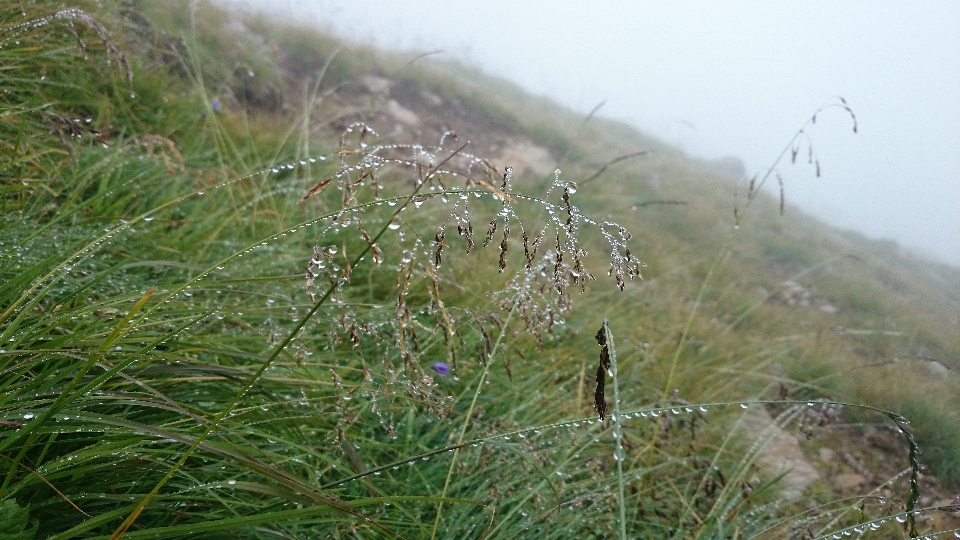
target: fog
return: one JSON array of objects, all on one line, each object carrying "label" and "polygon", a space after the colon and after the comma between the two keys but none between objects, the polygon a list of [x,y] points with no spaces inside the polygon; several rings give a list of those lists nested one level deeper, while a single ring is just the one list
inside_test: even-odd
[{"label": "fog", "polygon": [[960,265],[960,2],[841,2],[818,0],[771,2],[590,2],[422,0],[415,2],[340,0],[220,0],[224,3],[252,6],[333,32],[355,42],[419,52],[441,50],[438,55],[462,60],[585,114],[603,101],[599,114],[624,121],[702,158],[741,157],[751,174],[768,168],[796,130],[822,103],[842,95],[857,115],[859,132],[853,135],[849,118],[838,108],[823,113],[809,133],[823,170],[819,179],[807,167],[783,165],[788,202],[831,224],[876,238],[888,238],[930,258]]}]

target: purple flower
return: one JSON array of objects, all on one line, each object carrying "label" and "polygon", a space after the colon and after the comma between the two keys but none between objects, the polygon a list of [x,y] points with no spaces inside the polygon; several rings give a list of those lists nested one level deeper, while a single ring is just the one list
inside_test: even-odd
[{"label": "purple flower", "polygon": [[212,101],[211,106],[214,111],[218,113],[222,113],[222,106],[218,99],[216,99]]},{"label": "purple flower", "polygon": [[446,377],[450,372],[450,367],[448,364],[441,362],[437,362],[433,364],[432,369],[437,373],[442,376]]}]

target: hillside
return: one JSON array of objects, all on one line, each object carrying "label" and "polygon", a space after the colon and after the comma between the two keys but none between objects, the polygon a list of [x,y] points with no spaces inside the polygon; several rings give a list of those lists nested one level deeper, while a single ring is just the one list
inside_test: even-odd
[{"label": "hillside", "polygon": [[[825,226],[790,205],[790,185],[777,185],[777,177],[740,178],[736,161],[701,162],[612,118],[580,115],[467,66],[419,55],[373,50],[285,23],[187,2],[78,3],[78,9],[24,2],[0,9],[5,93],[0,102],[4,147],[0,284],[0,450],[10,465],[0,488],[0,527],[24,538],[339,537],[726,538],[824,538],[856,532],[863,538],[893,538],[958,529],[951,505],[960,474],[960,269],[925,261],[896,246]],[[787,132],[774,146],[797,149],[771,168],[803,167],[812,181],[829,181],[829,164],[806,163],[807,147]],[[818,127],[853,132],[845,103],[832,102],[818,114]]]}]

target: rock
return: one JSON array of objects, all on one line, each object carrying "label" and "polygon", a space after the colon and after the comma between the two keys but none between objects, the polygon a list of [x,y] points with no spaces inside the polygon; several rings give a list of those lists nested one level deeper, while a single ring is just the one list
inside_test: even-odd
[{"label": "rock", "polygon": [[390,86],[392,84],[390,80],[372,75],[368,75],[363,78],[363,83],[371,93],[378,94],[388,94]]},{"label": "rock", "polygon": [[427,91],[422,91],[421,96],[427,103],[435,107],[439,107],[443,105],[443,100],[437,95]]},{"label": "rock", "polygon": [[948,367],[938,361],[934,360],[929,360],[927,363],[927,367],[930,372],[934,375],[941,376],[947,375],[950,371]]},{"label": "rock", "polygon": [[762,446],[758,453],[755,462],[765,480],[770,480],[782,474],[784,475],[773,489],[780,489],[781,498],[791,501],[797,500],[802,497],[804,490],[821,477],[818,472],[806,459],[800,447],[797,438],[781,429],[763,407],[754,407],[747,411],[741,421],[740,428],[746,432],[745,436],[758,440]]},{"label": "rock", "polygon": [[414,112],[404,107],[394,99],[390,99],[387,104],[387,112],[398,121],[409,126],[416,126],[420,124],[420,119]]},{"label": "rock", "polygon": [[849,491],[858,489],[866,483],[866,479],[863,475],[851,472],[839,474],[833,477],[832,481],[834,488],[840,491]]},{"label": "rock", "polygon": [[790,280],[781,284],[776,298],[782,303],[791,306],[797,306],[807,308],[814,308],[823,313],[832,315],[838,313],[839,309],[834,306],[824,299],[816,296],[807,288],[796,281]]},{"label": "rock", "polygon": [[490,160],[500,173],[508,166],[513,167],[515,178],[523,175],[544,176],[552,173],[555,169],[556,164],[548,150],[535,144],[528,140],[512,140],[507,142],[500,157]]}]

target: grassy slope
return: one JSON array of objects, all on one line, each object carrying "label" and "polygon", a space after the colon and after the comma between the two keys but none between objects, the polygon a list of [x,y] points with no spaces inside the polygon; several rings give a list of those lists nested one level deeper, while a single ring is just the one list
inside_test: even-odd
[{"label": "grassy slope", "polygon": [[[179,457],[187,457],[130,531],[176,538],[193,532],[260,537],[255,525],[292,535],[377,535],[380,526],[413,538],[430,535],[441,493],[447,494],[440,537],[477,537],[489,522],[493,534],[563,538],[615,534],[618,505],[609,424],[547,425],[560,419],[591,417],[596,328],[607,317],[616,340],[625,408],[645,410],[666,397],[672,405],[760,398],[828,398],[889,408],[908,415],[934,474],[951,487],[960,463],[956,377],[934,373],[918,350],[950,367],[960,353],[957,325],[960,271],[918,260],[887,244],[833,231],[790,209],[780,218],[776,201],[759,195],[712,275],[709,268],[733,226],[734,181],[615,121],[583,118],[469,69],[348,47],[332,57],[337,40],[252,19],[243,31],[224,14],[205,8],[192,24],[189,11],[147,3],[131,13],[89,10],[115,31],[110,38],[134,65],[133,100],[122,71],[106,64],[96,31],[76,22],[92,54],[84,61],[71,34],[59,23],[28,32],[3,48],[17,93],[4,101],[4,141],[30,141],[5,146],[3,262],[3,395],[4,508],[30,507],[31,516],[0,517],[44,537],[73,528],[75,535],[108,534],[145,499]],[[514,235],[505,274],[497,273],[497,240],[467,257],[451,223],[441,274],[430,277],[437,218],[451,208],[435,198],[404,220],[403,239],[391,231],[381,242],[384,264],[359,263],[339,305],[323,305],[300,334],[295,325],[311,307],[302,275],[315,246],[339,246],[320,258],[341,266],[366,246],[353,224],[338,231],[314,220],[341,207],[333,186],[303,205],[295,201],[317,181],[333,173],[343,126],[366,119],[383,132],[379,142],[435,144],[445,119],[480,157],[522,137],[548,149],[567,180],[582,181],[616,157],[647,148],[656,154],[617,163],[572,195],[584,213],[620,222],[635,234],[630,248],[646,262],[643,282],[630,282],[621,294],[604,275],[608,262],[597,231],[582,230],[588,268],[598,275],[542,349],[515,324],[483,384],[466,439],[493,437],[460,453],[445,491],[451,452],[429,453],[457,441],[486,356],[509,312],[485,295],[522,267],[522,247]],[[762,492],[736,503],[757,487],[743,455],[721,433],[739,414],[715,406],[705,423],[692,415],[626,423],[628,515],[633,535],[713,534],[724,520],[761,536],[778,511],[747,512],[766,501]],[[421,116],[422,124],[390,135],[392,121],[363,80],[368,73],[394,81],[389,94]],[[428,262],[410,277],[410,324],[397,323],[395,279],[404,248]],[[838,313],[774,301],[786,279],[796,279]],[[112,144],[103,149],[94,133],[61,142],[53,127],[86,117]],[[385,193],[405,194],[414,173],[382,170]],[[472,209],[479,242],[499,202],[480,199]],[[385,228],[392,206],[364,210],[364,225],[371,235]],[[543,192],[550,178],[517,177],[517,191]],[[456,323],[456,334],[441,332],[437,292]],[[439,120],[422,102],[426,91],[450,105]],[[458,360],[450,377],[438,377],[428,366],[453,357]],[[535,206],[519,213],[526,224],[544,222],[547,213]],[[355,481],[337,484],[345,476],[408,458]],[[678,341],[707,277],[702,300],[678,351]],[[276,173],[245,175],[281,163],[297,164]],[[6,29],[21,15],[14,5],[4,11]],[[870,424],[878,419],[852,410],[848,420]],[[630,206],[652,200],[683,201],[685,205]],[[711,463],[723,466],[724,481],[712,475]],[[199,441],[214,420],[217,432]],[[503,433],[529,427],[523,437]]]}]

